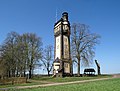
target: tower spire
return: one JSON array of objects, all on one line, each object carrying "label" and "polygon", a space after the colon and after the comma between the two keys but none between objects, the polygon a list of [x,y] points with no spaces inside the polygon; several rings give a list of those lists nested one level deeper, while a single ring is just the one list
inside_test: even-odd
[{"label": "tower spire", "polygon": [[57,7],[56,9],[56,23],[57,21]]}]

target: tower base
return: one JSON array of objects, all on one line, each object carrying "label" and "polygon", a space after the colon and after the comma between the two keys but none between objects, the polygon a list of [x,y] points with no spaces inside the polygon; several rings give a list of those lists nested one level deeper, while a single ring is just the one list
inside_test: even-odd
[{"label": "tower base", "polygon": [[71,76],[72,76],[70,68],[70,63],[68,62],[63,61],[57,58],[54,62],[53,65],[54,63],[53,68],[54,68],[53,73],[53,77],[67,77],[68,75],[68,77]]}]

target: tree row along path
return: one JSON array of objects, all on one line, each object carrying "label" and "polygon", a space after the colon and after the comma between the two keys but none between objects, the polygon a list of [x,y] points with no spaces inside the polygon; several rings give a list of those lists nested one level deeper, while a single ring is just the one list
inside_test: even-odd
[{"label": "tree row along path", "polygon": [[0,88],[0,90],[5,90],[6,91],[10,89],[20,89],[33,88],[43,87],[52,86],[62,85],[69,84],[73,84],[80,83],[91,82],[103,80],[107,80],[115,78],[120,78],[120,75],[113,75],[113,77],[104,78],[94,79],[88,80],[76,81],[68,82],[54,83],[50,83],[38,85],[26,86],[20,86],[12,87],[4,88]]}]

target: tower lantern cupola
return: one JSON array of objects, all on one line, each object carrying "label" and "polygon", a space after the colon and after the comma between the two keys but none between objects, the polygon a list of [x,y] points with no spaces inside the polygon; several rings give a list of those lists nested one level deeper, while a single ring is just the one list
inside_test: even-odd
[{"label": "tower lantern cupola", "polygon": [[62,15],[63,22],[64,21],[68,21],[68,13],[66,12],[65,11]]}]

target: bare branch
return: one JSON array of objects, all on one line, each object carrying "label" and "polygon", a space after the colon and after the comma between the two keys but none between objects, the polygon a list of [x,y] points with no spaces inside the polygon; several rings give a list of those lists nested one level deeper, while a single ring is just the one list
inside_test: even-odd
[{"label": "bare branch", "polygon": [[95,53],[94,52],[95,45],[99,43],[99,40],[100,36],[94,33],[90,33],[89,26],[88,26],[84,24],[75,23],[72,25],[71,36],[72,34],[71,39],[71,48],[72,54],[71,52],[72,56],[73,62],[76,62],[78,65],[78,76],[80,73],[80,69],[79,65],[80,67],[80,63],[82,60],[85,65],[90,65],[88,64],[92,62],[91,61],[93,58]]}]

